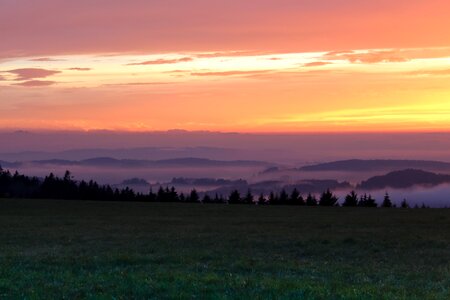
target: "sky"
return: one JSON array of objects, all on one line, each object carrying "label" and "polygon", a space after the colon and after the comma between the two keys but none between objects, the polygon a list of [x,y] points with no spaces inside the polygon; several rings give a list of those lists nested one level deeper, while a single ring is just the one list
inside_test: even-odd
[{"label": "sky", "polygon": [[131,0],[127,1],[107,0],[0,0],[0,129],[71,130],[160,131],[175,129],[198,131],[269,132],[449,132],[450,126],[450,2],[446,0],[253,0],[241,1],[219,0]]}]

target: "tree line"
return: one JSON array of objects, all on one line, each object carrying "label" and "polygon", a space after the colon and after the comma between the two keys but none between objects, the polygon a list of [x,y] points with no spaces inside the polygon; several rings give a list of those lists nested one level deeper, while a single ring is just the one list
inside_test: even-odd
[{"label": "tree line", "polygon": [[[280,193],[271,192],[267,195],[261,194],[255,197],[249,189],[246,194],[241,194],[238,190],[234,190],[226,196],[216,194],[212,196],[206,193],[202,197],[194,188],[188,193],[180,193],[173,187],[161,187],[156,191],[151,190],[147,193],[137,193],[129,188],[114,188],[109,185],[101,185],[94,181],[75,181],[68,170],[62,178],[51,173],[43,179],[20,174],[16,171],[13,175],[9,170],[3,170],[0,166],[0,198],[28,198],[78,200],[123,201],[158,202],[205,203],[241,204],[254,205],[286,205],[309,206],[318,206],[369,207],[395,207],[387,192],[380,206],[370,194],[358,195],[354,190],[345,196],[343,203],[339,205],[339,198],[328,189],[318,197],[310,193],[304,198],[295,187],[290,193],[282,189]],[[404,199],[401,204],[401,208],[409,208],[408,203]]]}]

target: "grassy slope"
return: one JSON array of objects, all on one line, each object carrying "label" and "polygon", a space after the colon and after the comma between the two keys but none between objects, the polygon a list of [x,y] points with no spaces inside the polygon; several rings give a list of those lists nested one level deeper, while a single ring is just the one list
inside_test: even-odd
[{"label": "grassy slope", "polygon": [[184,204],[112,203],[32,200],[0,200],[0,298],[112,298],[151,298],[274,299],[284,298],[335,299],[450,299],[450,210],[415,209],[403,210],[285,207],[261,207]]}]

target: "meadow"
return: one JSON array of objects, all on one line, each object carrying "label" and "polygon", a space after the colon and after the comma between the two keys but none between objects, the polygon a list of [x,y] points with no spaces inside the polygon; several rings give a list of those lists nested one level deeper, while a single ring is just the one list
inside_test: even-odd
[{"label": "meadow", "polygon": [[54,200],[0,199],[0,299],[289,299],[450,299],[450,209],[401,209],[281,206],[213,205],[204,204],[101,202]]}]

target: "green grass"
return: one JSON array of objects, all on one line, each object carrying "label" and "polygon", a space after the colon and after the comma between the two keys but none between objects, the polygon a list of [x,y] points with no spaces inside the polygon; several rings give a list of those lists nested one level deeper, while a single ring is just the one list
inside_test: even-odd
[{"label": "green grass", "polygon": [[0,200],[0,298],[9,299],[148,299],[352,299],[450,299],[450,210],[438,209],[392,209],[280,207],[256,207],[236,205],[163,204],[157,203],[115,203],[33,200]]}]

